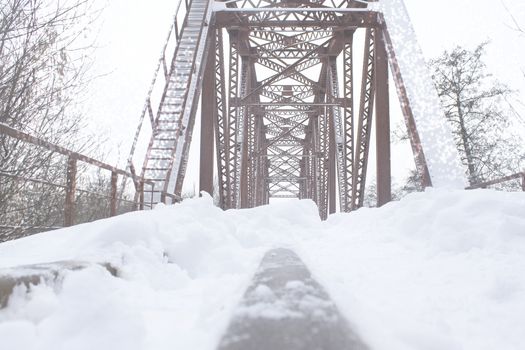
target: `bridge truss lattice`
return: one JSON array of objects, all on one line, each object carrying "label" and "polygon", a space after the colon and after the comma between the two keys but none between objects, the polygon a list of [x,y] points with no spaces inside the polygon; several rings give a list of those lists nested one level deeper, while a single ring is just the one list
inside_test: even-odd
[{"label": "bridge truss lattice", "polygon": [[[144,159],[140,176],[156,183],[154,189],[145,193],[146,200],[153,203],[179,200],[181,194],[195,121],[199,108],[201,117],[200,189],[212,193],[214,189],[214,169],[216,173],[216,186],[222,208],[246,208],[268,203],[270,198],[311,198],[318,204],[321,217],[325,218],[339,206],[341,211],[350,211],[363,205],[372,131],[375,126],[378,205],[382,205],[391,199],[389,69],[391,67],[413,149],[417,167],[424,186],[431,186],[431,180],[402,78],[383,15],[369,7],[369,1],[349,0],[328,1],[322,0],[250,0],[215,2],[193,0],[181,3],[159,65],[159,70],[146,103],[129,162],[129,167],[133,173],[138,160]],[[146,152],[140,152],[140,138],[149,138]]]}]

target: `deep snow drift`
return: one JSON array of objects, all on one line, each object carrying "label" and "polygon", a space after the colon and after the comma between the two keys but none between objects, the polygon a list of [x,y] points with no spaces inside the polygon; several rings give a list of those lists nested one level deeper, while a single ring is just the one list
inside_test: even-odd
[{"label": "deep snow drift", "polygon": [[173,349],[210,350],[214,349],[263,254],[271,247],[291,247],[303,259],[319,282],[323,284],[342,312],[372,350],[456,350],[522,350],[525,339],[525,194],[488,191],[430,191],[418,193],[379,209],[362,209],[350,214],[336,214],[323,224],[318,218],[314,204],[309,201],[292,201],[254,209],[224,212],[212,206],[210,198],[187,200],[182,204],[146,212],[132,213],[115,218],[34,236],[0,245],[0,268],[69,259],[111,263],[120,269],[119,278],[112,277],[102,266],[67,273],[60,284],[36,286],[27,294],[22,286],[10,300],[8,307],[0,311],[0,341],[3,349],[129,349]]}]

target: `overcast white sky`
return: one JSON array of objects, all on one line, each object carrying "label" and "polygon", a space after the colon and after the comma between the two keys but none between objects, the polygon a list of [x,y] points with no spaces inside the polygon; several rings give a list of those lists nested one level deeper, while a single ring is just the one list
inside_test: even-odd
[{"label": "overcast white sky", "polygon": [[[97,41],[98,48],[94,55],[93,75],[104,75],[93,82],[85,105],[85,111],[92,129],[111,139],[107,149],[113,150],[109,161],[114,163],[120,149],[120,160],[125,159],[145,98],[172,16],[177,4],[177,0],[96,0],[107,5],[100,19],[101,25]],[[473,47],[484,41],[490,41],[486,58],[489,70],[497,79],[519,91],[515,96],[525,103],[525,36],[512,29],[514,25],[513,20],[506,11],[504,5],[512,12],[515,19],[525,30],[525,1],[521,0],[404,0],[409,12],[424,54],[427,59],[437,56],[445,49],[450,49],[457,45]],[[189,176],[195,176],[190,166]]]},{"label": "overcast white sky", "polygon": [[459,45],[473,47],[484,41],[489,41],[487,60],[490,71],[500,80],[525,91],[525,78],[521,70],[525,70],[525,35],[519,33],[512,29],[514,25],[512,19],[505,9],[507,7],[525,31],[525,1],[521,0],[445,0],[435,1],[405,0],[409,12],[421,46],[426,57],[434,57],[438,55],[444,50]]}]

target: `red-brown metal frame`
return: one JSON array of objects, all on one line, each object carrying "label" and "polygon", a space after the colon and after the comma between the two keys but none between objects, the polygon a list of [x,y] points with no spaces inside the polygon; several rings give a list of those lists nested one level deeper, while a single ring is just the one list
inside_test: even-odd
[{"label": "red-brown metal frame", "polygon": [[[362,207],[364,200],[372,135],[375,129],[377,205],[381,206],[391,200],[389,68],[394,81],[409,134],[417,169],[425,186],[431,186],[430,176],[402,76],[386,25],[381,14],[367,8],[367,1],[348,0],[284,2],[276,0],[225,1],[222,8],[216,5],[213,13],[207,10],[208,3],[202,0],[183,1],[168,37],[174,45],[165,45],[141,118],[141,123],[148,115],[153,129],[140,180],[157,171],[160,177],[152,179],[158,187],[147,196],[151,202],[180,199],[199,95],[201,91],[200,176],[200,189],[211,193],[217,190],[221,208],[244,208],[268,203],[270,198],[311,198],[317,203],[322,219],[338,209],[345,212]],[[357,31],[364,31],[363,67],[359,100],[355,101],[354,55],[361,53],[355,48],[354,36]],[[153,104],[151,96],[155,86],[164,83],[164,92],[159,105]],[[132,160],[140,129],[135,137],[128,166],[135,183],[140,187]],[[188,52],[186,79],[174,81],[186,68],[180,45]],[[193,41],[186,40],[191,32],[198,34]],[[214,188],[214,167],[217,171],[217,188]],[[69,166],[74,173],[74,158]],[[164,137],[169,138],[164,142],[156,142]],[[116,211],[112,202],[112,213]]]},{"label": "red-brown metal frame", "polygon": [[[109,216],[113,216],[117,214],[118,206],[120,202],[136,203],[136,208],[144,207],[144,203],[136,201],[132,202],[122,199],[122,193],[119,195],[117,186],[118,184],[119,175],[124,178],[130,178],[135,185],[135,190],[137,194],[143,192],[144,182],[150,186],[154,186],[153,182],[121,169],[115,167],[79,153],[68,149],[15,129],[3,123],[0,123],[0,134],[6,135],[14,139],[43,148],[50,151],[67,157],[67,165],[65,185],[57,184],[46,181],[1,172],[0,176],[6,176],[18,181],[38,183],[65,189],[64,212],[64,226],[70,226],[76,224],[76,211],[75,207],[76,199],[76,193],[89,193],[110,200],[110,209]],[[111,176],[110,181],[110,194],[105,194],[94,193],[77,188],[78,166],[79,161],[110,172]]]}]

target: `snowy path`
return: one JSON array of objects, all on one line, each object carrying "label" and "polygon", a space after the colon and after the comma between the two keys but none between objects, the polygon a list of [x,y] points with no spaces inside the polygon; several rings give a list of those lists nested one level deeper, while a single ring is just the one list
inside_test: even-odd
[{"label": "snowy path", "polygon": [[152,350],[163,349],[215,350],[265,252],[276,247],[292,248],[304,262],[366,344],[373,350],[491,350],[496,349],[521,350],[525,341],[525,211],[525,194],[484,191],[434,191],[413,195],[379,209],[363,209],[351,214],[337,214],[322,224],[317,217],[315,205],[308,201],[294,201],[248,210],[224,212],[213,207],[209,198],[190,200],[180,205],[159,208],[154,211],[136,213],[0,244],[0,268],[65,260],[109,263],[118,269],[118,277],[114,277],[105,268],[95,265],[80,271],[67,272],[59,284],[34,286],[29,293],[18,287],[6,308],[0,310],[0,340],[3,349],[102,349]]}]

